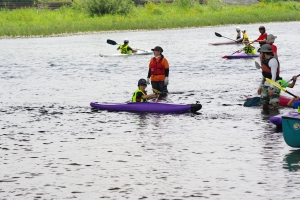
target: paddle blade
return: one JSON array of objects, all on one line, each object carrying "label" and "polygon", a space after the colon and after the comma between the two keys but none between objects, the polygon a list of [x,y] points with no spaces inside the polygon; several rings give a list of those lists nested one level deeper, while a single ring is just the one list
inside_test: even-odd
[{"label": "paddle blade", "polygon": [[215,31],[215,35],[218,37],[222,37],[222,35],[216,32]]},{"label": "paddle blade", "polygon": [[281,90],[284,90],[282,91],[286,92],[286,89],[282,87],[281,86],[281,85],[268,78],[266,78],[266,81],[270,83],[275,86]]},{"label": "paddle blade", "polygon": [[115,41],[108,39],[107,38],[107,43],[112,45],[116,45],[117,43]]},{"label": "paddle blade", "polygon": [[260,69],[261,68],[260,64],[256,61],[255,60],[255,65],[257,69]]}]

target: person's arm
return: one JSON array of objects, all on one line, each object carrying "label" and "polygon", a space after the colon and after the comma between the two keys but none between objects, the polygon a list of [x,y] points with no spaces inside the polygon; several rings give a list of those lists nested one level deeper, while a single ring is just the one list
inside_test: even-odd
[{"label": "person's arm", "polygon": [[137,51],[137,50],[132,48],[129,46],[128,45],[127,50],[133,51],[131,52],[133,53]]},{"label": "person's arm", "polygon": [[158,94],[153,93],[148,95],[143,95],[142,98],[145,99],[151,99],[159,97],[158,96]]},{"label": "person's arm", "polygon": [[297,78],[297,76],[293,76],[292,79],[292,83],[289,84],[288,87],[293,88],[296,82]]},{"label": "person's arm", "polygon": [[294,97],[289,101],[287,105],[290,107],[293,107],[295,110],[300,104],[300,100],[299,102],[300,97],[298,95],[296,98]]},{"label": "person's arm", "polygon": [[265,79],[263,75],[262,78],[262,79],[259,85],[259,87],[257,93],[259,96],[261,94],[261,90],[263,83],[264,85]]},{"label": "person's arm", "polygon": [[243,41],[243,37],[238,38],[240,39],[234,40],[238,43]]},{"label": "person's arm", "polygon": [[294,102],[296,98],[292,98],[292,100],[291,98],[287,104],[289,107],[293,107],[293,102]]},{"label": "person's arm", "polygon": [[[275,83],[276,82],[277,72],[278,67],[278,63],[276,59],[272,59],[269,61],[269,65],[271,69],[272,79]],[[273,87],[273,85],[270,86]]]}]

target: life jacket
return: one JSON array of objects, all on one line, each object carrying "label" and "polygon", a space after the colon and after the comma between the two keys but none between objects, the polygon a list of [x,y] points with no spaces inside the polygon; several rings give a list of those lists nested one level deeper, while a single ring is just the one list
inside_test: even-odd
[{"label": "life jacket", "polygon": [[[262,75],[266,78],[272,79],[271,68],[269,66],[269,61],[274,58],[275,59],[274,57],[272,57],[268,59],[263,59],[262,64]],[[280,72],[280,66],[278,60],[276,59],[277,63],[278,62],[278,66],[276,74],[276,81],[279,80],[283,79],[279,76]]]},{"label": "life jacket", "polygon": [[248,40],[249,40],[248,35],[245,33],[243,33],[243,41]]},{"label": "life jacket", "polygon": [[[262,40],[267,38],[267,33],[262,33],[264,34],[261,34],[257,40]],[[260,46],[263,46],[261,45],[266,44],[266,41],[262,42],[259,42]]]},{"label": "life jacket", "polygon": [[[137,89],[134,93],[132,98],[132,102],[137,102],[136,97],[137,97],[137,93],[140,92],[142,92],[144,96],[145,95],[147,94],[142,91],[143,90]],[[145,99],[141,98],[140,101],[138,101],[139,102],[148,102],[148,99]]]},{"label": "life jacket", "polygon": [[249,45],[248,45],[244,47],[244,52],[247,54],[255,54],[256,53],[255,50],[256,49],[254,49]]},{"label": "life jacket", "polygon": [[122,55],[123,54],[129,54],[132,52],[126,48],[130,45],[127,44],[125,45],[120,45],[120,47],[119,47]]},{"label": "life jacket", "polygon": [[152,58],[150,65],[151,76],[152,75],[165,75],[165,70],[164,66],[163,66],[161,61],[163,60],[161,59],[160,58],[158,62],[157,60],[154,56],[154,58]]}]

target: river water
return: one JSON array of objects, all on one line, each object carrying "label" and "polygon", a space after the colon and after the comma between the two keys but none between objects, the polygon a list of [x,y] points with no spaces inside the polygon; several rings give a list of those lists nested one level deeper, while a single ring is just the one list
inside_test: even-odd
[{"label": "river water", "polygon": [[[60,37],[0,39],[0,70],[1,85],[0,96],[0,199],[169,199],[299,199],[300,169],[300,150],[288,146],[283,139],[282,132],[269,122],[269,116],[262,113],[259,107],[243,107],[245,97],[256,93],[261,74],[253,63],[259,58],[228,60],[220,58],[226,54],[230,54],[243,47],[235,45],[211,46],[209,42],[225,42],[231,40],[214,36],[215,31],[229,38],[235,38],[235,24],[228,26],[166,30],[98,33]],[[148,50],[158,45],[162,47],[170,65],[170,78],[168,102],[179,103],[194,103],[199,100],[203,107],[199,115],[191,114],[143,114],[120,112],[94,111],[89,107],[90,101],[107,102],[125,102],[130,100],[139,78],[146,78],[151,55],[125,57],[100,57],[98,53],[115,54],[117,46],[108,45],[105,40],[112,39],[121,44],[124,38],[129,38],[131,46]],[[299,52],[295,44],[299,37],[300,22],[264,24],[268,33],[278,36],[275,42],[277,46],[283,77],[288,79],[299,73]],[[258,28],[261,24],[240,25],[247,30],[249,38],[256,39],[259,35]],[[297,84],[290,92],[299,94],[300,90]],[[281,108],[280,112],[288,112],[292,108]]]}]

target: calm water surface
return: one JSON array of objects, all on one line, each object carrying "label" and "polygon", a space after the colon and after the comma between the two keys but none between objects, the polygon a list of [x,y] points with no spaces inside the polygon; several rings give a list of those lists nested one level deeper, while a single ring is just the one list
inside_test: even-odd
[{"label": "calm water surface", "polygon": [[[226,60],[220,57],[230,54],[243,47],[237,45],[211,46],[209,42],[224,42],[230,40],[214,36],[214,31],[234,40],[235,34],[235,25],[228,26],[171,30],[106,33],[61,37],[6,39],[0,39],[0,76],[1,80],[0,101],[0,199],[186,199],[299,199],[300,173],[300,151],[286,145],[281,132],[268,121],[269,117],[261,113],[261,109],[242,107],[245,97],[256,93],[261,74],[254,64],[257,59]],[[92,111],[89,105],[90,101],[107,102],[125,102],[130,100],[139,78],[146,78],[151,55],[126,57],[100,57],[99,53],[111,54],[116,52],[117,47],[106,43],[107,38],[121,43],[124,38],[129,38],[131,46],[148,50],[158,45],[162,47],[170,65],[170,80],[168,102],[179,103],[194,103],[199,100],[203,107],[200,115],[188,114],[177,115],[143,114],[120,112]],[[277,46],[283,77],[289,79],[294,75],[299,74],[299,52],[294,43],[299,40],[299,22],[265,24],[267,32],[278,36],[275,42]],[[259,36],[258,27],[262,24],[238,25],[246,29],[249,37],[254,40]],[[289,91],[296,94],[300,93],[299,84]],[[288,112],[291,108],[282,108],[279,112]]]}]

